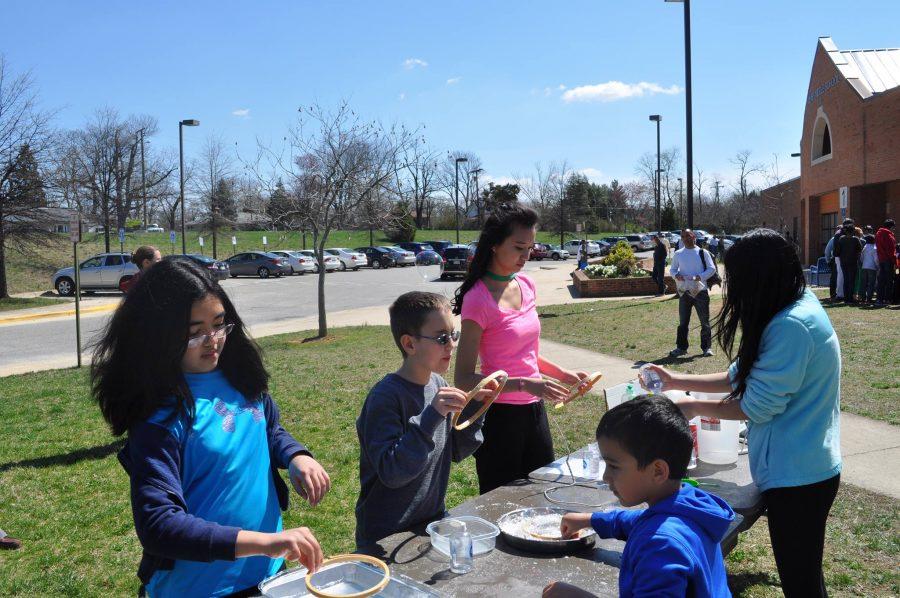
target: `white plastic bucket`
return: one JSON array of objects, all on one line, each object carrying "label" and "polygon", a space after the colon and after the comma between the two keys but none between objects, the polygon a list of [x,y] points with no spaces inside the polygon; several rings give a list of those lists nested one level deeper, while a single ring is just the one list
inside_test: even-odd
[{"label": "white plastic bucket", "polygon": [[[739,448],[739,436],[740,422],[736,420],[722,420],[701,415],[697,439],[699,459],[706,463],[720,465],[737,463]],[[722,400],[727,394],[717,394],[691,393],[695,398],[703,400]]]}]

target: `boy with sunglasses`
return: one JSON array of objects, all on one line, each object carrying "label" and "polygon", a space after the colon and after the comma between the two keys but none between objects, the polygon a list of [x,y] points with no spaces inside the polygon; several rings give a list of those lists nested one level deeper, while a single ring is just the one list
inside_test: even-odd
[{"label": "boy with sunglasses", "polygon": [[[393,338],[403,357],[403,363],[395,373],[388,374],[370,390],[356,424],[360,445],[360,494],[356,507],[356,544],[359,552],[377,552],[376,542],[390,535],[443,517],[446,512],[444,501],[452,462],[458,462],[473,453],[482,443],[482,417],[464,430],[458,432],[452,428],[449,415],[462,411],[466,404],[466,393],[449,385],[440,375],[448,371],[459,333],[456,329],[448,300],[434,293],[410,292],[400,296],[389,309]],[[478,407],[473,401],[461,418]],[[484,390],[474,399],[481,400],[492,391]]]}]

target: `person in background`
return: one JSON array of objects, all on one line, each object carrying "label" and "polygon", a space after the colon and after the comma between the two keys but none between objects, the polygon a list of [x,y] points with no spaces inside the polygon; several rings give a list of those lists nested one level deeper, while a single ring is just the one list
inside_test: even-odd
[{"label": "person in background", "polygon": [[893,291],[895,263],[896,239],[894,235],[895,223],[893,219],[886,219],[875,235],[875,242],[878,265],[877,288],[877,305],[889,304],[893,297]]},{"label": "person in background", "polygon": [[670,357],[678,357],[686,354],[689,347],[688,334],[692,308],[696,310],[701,324],[701,349],[704,356],[713,356],[709,312],[710,299],[706,281],[717,271],[711,256],[703,249],[696,246],[696,235],[689,229],[685,229],[681,232],[682,248],[675,252],[669,272],[676,280],[679,296],[679,325],[677,331],[676,348],[670,352]]},{"label": "person in background", "polygon": [[865,245],[862,252],[862,258],[861,271],[862,275],[861,290],[861,299],[863,303],[871,303],[875,294],[876,278],[878,270],[878,265],[877,250],[875,244],[875,237],[872,233],[865,236]]},{"label": "person in background", "polygon": [[161,260],[161,254],[159,250],[153,246],[145,245],[137,248],[132,255],[132,261],[138,268],[138,273],[121,281],[120,285],[120,289],[123,293],[127,293],[132,288],[143,273],[151,266]]},{"label": "person in background", "polygon": [[657,283],[657,295],[661,295],[665,294],[665,267],[668,254],[668,250],[663,241],[661,233],[656,233],[652,238],[654,243],[652,279]]},{"label": "person in background", "polygon": [[719,251],[720,243],[719,239],[715,235],[711,235],[709,242],[709,252],[712,257],[714,262],[717,260]]},{"label": "person in background", "polygon": [[834,253],[834,249],[836,242],[840,237],[842,233],[842,227],[837,227],[834,234],[825,246],[825,257],[830,267],[829,296],[831,302],[834,302],[843,297],[842,277],[841,277],[839,260]]},{"label": "person in background", "polygon": [[856,303],[854,292],[856,283],[858,263],[862,249],[862,243],[860,238],[856,236],[856,229],[852,220],[844,222],[842,237],[835,242],[834,255],[840,259],[840,267],[843,278],[843,298],[846,303],[851,304]]},{"label": "person in background", "polygon": [[588,262],[588,241],[585,239],[583,239],[579,248],[577,257],[578,265],[578,270],[583,270],[587,268]]}]

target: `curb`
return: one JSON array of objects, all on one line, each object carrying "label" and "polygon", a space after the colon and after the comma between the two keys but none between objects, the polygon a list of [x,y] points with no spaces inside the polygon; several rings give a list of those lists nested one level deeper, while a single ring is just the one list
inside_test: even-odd
[{"label": "curb", "polygon": [[[76,312],[75,308],[66,310],[8,316],[0,316],[0,325],[10,323],[25,322],[35,320],[58,317],[74,316]],[[109,304],[84,308],[80,309],[81,314],[106,312],[115,310],[118,306],[118,302]]]}]

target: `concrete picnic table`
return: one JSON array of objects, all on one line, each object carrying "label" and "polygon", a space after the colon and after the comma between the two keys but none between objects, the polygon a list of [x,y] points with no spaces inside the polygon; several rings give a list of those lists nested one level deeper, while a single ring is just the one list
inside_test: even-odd
[{"label": "concrete picnic table", "polygon": [[[612,539],[596,539],[594,548],[566,556],[533,554],[508,546],[500,535],[493,551],[476,557],[473,571],[463,576],[449,572],[449,559],[432,547],[423,526],[415,530],[392,535],[378,543],[378,548],[370,553],[386,561],[392,571],[426,584],[444,596],[513,596],[520,598],[540,595],[544,586],[551,581],[565,581],[601,596],[617,596],[619,568],[624,542]],[[554,506],[574,511],[598,510],[572,504],[554,504],[545,498],[544,491],[573,481],[563,457],[529,475],[529,479],[516,481],[460,504],[450,511],[451,515],[474,515],[495,523],[505,513],[522,508]],[[737,513],[722,543],[723,553],[727,554],[735,546],[738,533],[749,528],[763,512],[761,496],[750,478],[748,459],[744,453],[734,465],[720,466],[701,463],[687,474],[701,483],[701,488],[726,500]],[[555,500],[598,505],[618,503],[614,495],[603,485],[584,477],[582,458],[585,448],[573,453],[569,462],[577,484],[551,493]]]}]

